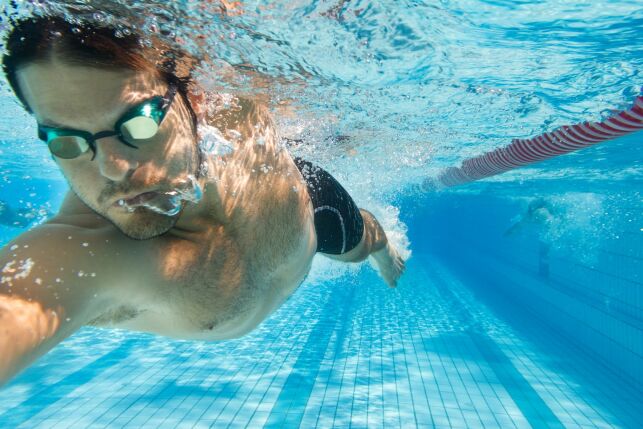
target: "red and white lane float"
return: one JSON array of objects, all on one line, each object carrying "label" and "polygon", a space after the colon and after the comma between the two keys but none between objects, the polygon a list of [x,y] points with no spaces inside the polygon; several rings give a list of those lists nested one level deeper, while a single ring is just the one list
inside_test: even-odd
[{"label": "red and white lane float", "polygon": [[638,96],[631,108],[615,114],[603,122],[588,122],[567,126],[563,126],[553,131],[528,139],[514,139],[509,145],[463,161],[460,167],[452,167],[448,168],[438,175],[437,179],[427,179],[423,185],[427,189],[432,189],[455,186],[484,178],[508,171],[512,169],[568,153],[629,134],[643,129],[643,96]]}]

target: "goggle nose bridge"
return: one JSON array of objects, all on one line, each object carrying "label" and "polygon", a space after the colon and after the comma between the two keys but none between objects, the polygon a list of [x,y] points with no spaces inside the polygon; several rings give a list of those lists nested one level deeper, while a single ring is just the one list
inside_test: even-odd
[{"label": "goggle nose bridge", "polygon": [[88,144],[92,152],[92,156],[91,161],[95,160],[96,154],[96,148],[97,146],[96,141],[103,138],[116,136],[121,143],[129,147],[134,149],[138,149],[138,147],[128,142],[123,136],[121,132],[111,131],[101,131],[91,136],[91,140],[88,140]]}]

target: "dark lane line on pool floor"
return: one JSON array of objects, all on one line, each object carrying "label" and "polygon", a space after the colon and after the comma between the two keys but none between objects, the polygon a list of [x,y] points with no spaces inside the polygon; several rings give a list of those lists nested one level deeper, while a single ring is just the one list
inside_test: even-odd
[{"label": "dark lane line on pool floor", "polygon": [[454,293],[450,290],[444,278],[435,272],[427,270],[427,274],[444,300],[469,328],[465,332],[478,349],[530,425],[535,429],[544,428],[561,428],[565,427],[531,385],[523,376],[500,348],[489,336],[484,333],[483,329]]},{"label": "dark lane line on pool floor", "polygon": [[289,375],[286,380],[278,397],[270,412],[264,428],[298,427],[302,419],[333,332],[339,333],[336,340],[340,348],[344,338],[341,334],[346,332],[345,323],[350,315],[355,295],[355,284],[351,287],[337,288],[331,293],[328,301],[324,306],[323,312],[309,336]]},{"label": "dark lane line on pool floor", "polygon": [[38,395],[32,395],[12,409],[7,410],[0,415],[0,427],[15,427],[19,426],[70,394],[74,390],[88,383],[105,371],[124,360],[130,353],[131,349],[144,346],[143,342],[139,339],[126,341],[122,344],[104,355],[58,381],[39,391]]}]

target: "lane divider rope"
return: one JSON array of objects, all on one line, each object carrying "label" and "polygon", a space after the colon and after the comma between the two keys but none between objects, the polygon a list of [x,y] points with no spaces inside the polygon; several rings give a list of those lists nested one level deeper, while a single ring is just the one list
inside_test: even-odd
[{"label": "lane divider rope", "polygon": [[423,185],[424,189],[432,189],[455,186],[499,174],[526,165],[571,152],[642,130],[643,126],[643,96],[638,96],[631,108],[617,113],[602,122],[588,122],[572,125],[563,126],[554,130],[529,139],[514,139],[509,145],[463,161],[460,167],[450,167],[441,172],[436,179],[426,179]]}]

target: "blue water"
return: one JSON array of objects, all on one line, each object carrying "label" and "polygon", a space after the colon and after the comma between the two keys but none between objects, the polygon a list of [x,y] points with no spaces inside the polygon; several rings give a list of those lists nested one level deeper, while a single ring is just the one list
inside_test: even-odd
[{"label": "blue water", "polygon": [[[109,1],[99,6],[79,1],[80,13],[125,26],[135,15],[144,20],[137,29],[164,28],[185,40],[187,49],[211,55],[212,64],[200,80],[211,90],[268,95],[282,135],[306,143],[290,145],[291,152],[321,164],[336,176],[360,204],[380,217],[397,244],[411,251],[408,268],[397,289],[386,288],[369,264],[348,268],[319,257],[310,276],[289,301],[255,331],[240,339],[214,343],[183,341],[126,331],[83,328],[0,390],[0,428],[183,427],[528,428],[639,428],[643,419],[643,132],[477,182],[437,192],[423,192],[419,184],[468,158],[508,144],[512,138],[528,138],[561,125],[602,118],[629,105],[643,85],[643,3],[635,1],[338,1],[299,0],[290,2],[246,1],[241,9],[225,14],[203,2]],[[35,138],[35,122],[20,109],[4,81],[0,84],[0,200],[42,219],[56,210],[67,188],[45,148]],[[1,5],[6,14],[30,14],[33,10],[66,8],[75,2],[31,2]],[[527,218],[529,204],[543,200],[553,218],[545,222]],[[5,243],[26,228],[0,224],[0,243]],[[0,31],[8,26],[3,14]]]}]

